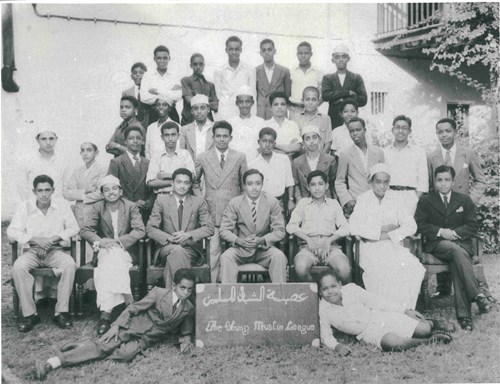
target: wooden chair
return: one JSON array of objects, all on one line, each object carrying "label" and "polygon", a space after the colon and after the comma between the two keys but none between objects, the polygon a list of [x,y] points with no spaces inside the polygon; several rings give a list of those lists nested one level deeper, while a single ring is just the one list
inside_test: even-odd
[{"label": "wooden chair", "polygon": [[[94,276],[94,267],[93,262],[85,263],[85,258],[86,252],[87,242],[80,238],[80,266],[77,270],[75,276],[77,310],[77,316],[83,316],[83,304],[84,284]],[[143,295],[142,291],[144,279],[144,254],[145,242],[142,238],[135,246],[137,250],[137,263],[131,267],[129,271],[131,283],[131,289],[135,302],[141,299]]]},{"label": "wooden chair", "polygon": [[[147,269],[146,276],[147,292],[149,293],[154,286],[164,286],[165,284],[163,274],[164,267],[155,266],[155,261],[159,254],[161,249],[156,242],[148,238],[146,241],[146,261]],[[195,275],[196,279],[196,283],[211,283],[210,260],[210,239],[206,238],[200,242],[205,252],[205,258],[200,266],[193,266],[191,269]]]},{"label": "wooden chair", "polygon": [[[289,269],[289,281],[297,282],[300,281],[297,276],[295,271],[294,260],[295,256],[299,251],[299,240],[296,236],[292,236],[291,245],[288,259]],[[344,238],[342,247],[343,253],[348,257],[352,270],[353,282],[354,280],[354,275],[355,269],[353,251],[353,240],[351,236],[347,236],[349,237]],[[311,268],[310,272],[314,280],[321,272],[330,268],[329,266],[321,265],[323,266],[317,265]]]},{"label": "wooden chair", "polygon": [[[19,301],[19,297],[14,283],[14,279],[12,279],[13,295],[13,301],[14,315],[16,319],[22,317],[22,312],[20,308]],[[55,277],[53,269],[49,268],[37,268],[31,271],[31,273],[34,277]],[[22,246],[19,250],[19,243],[15,242],[11,242],[12,254],[12,266],[20,255],[19,252],[20,251],[22,255]],[[72,258],[76,260],[76,238],[71,238],[70,247],[62,247],[64,252],[70,251]],[[74,296],[73,289],[70,298],[69,309],[70,315],[74,315],[74,303],[75,299]],[[33,290],[33,292],[35,288],[35,284]]]}]

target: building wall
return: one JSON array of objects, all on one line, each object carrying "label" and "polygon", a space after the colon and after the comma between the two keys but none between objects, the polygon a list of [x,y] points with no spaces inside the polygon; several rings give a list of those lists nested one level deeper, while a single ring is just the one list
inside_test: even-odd
[{"label": "building wall", "polygon": [[[215,69],[227,60],[224,50],[224,42],[229,35],[238,34],[244,42],[242,60],[254,65],[260,64],[259,42],[268,36],[276,42],[277,62],[289,67],[297,65],[295,50],[299,41],[308,40],[313,46],[313,64],[330,73],[335,70],[330,60],[332,48],[340,42],[347,43],[352,51],[350,69],[363,75],[368,91],[387,91],[386,114],[371,117],[369,105],[361,110],[361,116],[368,118],[371,127],[384,135],[390,128],[392,117],[403,112],[414,120],[414,137],[430,146],[434,140],[433,127],[435,121],[446,114],[446,100],[454,99],[455,88],[443,77],[431,82],[426,80],[428,63],[411,63],[405,66],[395,62],[376,51],[372,42],[376,32],[376,4],[335,4],[215,5],[211,4],[127,5],[68,5],[38,4],[38,12],[83,17],[162,23],[162,27],[71,21],[53,18],[38,18],[30,4],[13,4],[15,53],[17,71],[14,76],[21,90],[17,93],[1,93],[2,111],[2,219],[9,219],[19,199],[14,189],[20,164],[27,153],[36,151],[35,132],[38,125],[50,126],[58,133],[59,139],[56,149],[75,166],[81,164],[78,154],[80,142],[91,140],[101,148],[100,161],[107,163],[111,157],[104,152],[104,147],[114,129],[120,122],[118,108],[121,91],[131,86],[130,67],[134,61],[144,61],[150,70],[154,70],[152,50],[159,44],[167,45],[171,51],[169,70],[182,76],[190,74],[189,57],[195,51],[202,53],[206,60],[205,74],[211,81]],[[472,99],[466,88],[463,99]],[[221,28],[214,31],[203,28]]]}]

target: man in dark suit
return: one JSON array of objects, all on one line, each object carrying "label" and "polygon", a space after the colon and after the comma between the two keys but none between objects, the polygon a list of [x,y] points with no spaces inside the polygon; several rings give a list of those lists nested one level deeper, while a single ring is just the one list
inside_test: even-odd
[{"label": "man in dark suit", "polygon": [[264,61],[264,63],[256,67],[257,108],[257,116],[267,120],[273,117],[269,97],[273,92],[278,91],[285,92],[289,98],[291,94],[291,79],[289,69],[275,63],[274,58],[276,51],[275,46],[273,41],[269,39],[264,39],[260,44],[260,53]]},{"label": "man in dark suit", "polygon": [[192,346],[192,336],[194,335],[195,309],[189,298],[194,288],[195,277],[191,271],[186,269],[179,269],[174,276],[174,284],[170,287],[164,288],[155,287],[145,298],[128,306],[113,324],[107,333],[96,341],[88,340],[66,344],[56,355],[44,361],[37,359],[35,375],[38,380],[44,380],[49,372],[60,367],[67,367],[95,360],[100,360],[107,357],[114,360],[128,362],[132,361],[135,356],[162,339],[168,334],[177,335],[181,353],[190,353]]},{"label": "man in dark suit", "polygon": [[146,228],[148,236],[155,241],[162,247],[156,261],[157,265],[165,266],[164,271],[165,286],[169,287],[172,282],[172,278],[176,271],[182,268],[191,268],[192,264],[196,265],[203,261],[203,251],[197,242],[214,234],[213,223],[205,200],[201,197],[190,194],[193,181],[193,175],[188,169],[179,168],[172,174],[173,193],[158,195]]},{"label": "man in dark suit", "polygon": [[141,210],[144,219],[148,218],[153,202],[151,190],[146,186],[146,178],[149,165],[149,160],[139,155],[144,141],[144,132],[139,126],[127,127],[125,134],[127,151],[118,157],[111,160],[109,165],[108,174],[112,175],[119,179],[123,192],[123,196],[127,199],[137,204]]},{"label": "man in dark suit", "polygon": [[474,253],[471,239],[477,232],[479,226],[476,217],[475,206],[469,196],[452,191],[455,175],[455,171],[451,166],[441,165],[434,170],[434,184],[437,190],[421,197],[418,203],[415,218],[418,226],[418,230],[427,240],[424,251],[431,253],[437,258],[450,263],[455,291],[455,302],[457,318],[462,328],[469,331],[473,330],[471,314],[471,302],[475,301],[481,313],[488,313],[492,308],[486,297],[482,294],[477,280],[474,274],[471,257]]},{"label": "man in dark suit", "polygon": [[364,107],[367,103],[367,94],[363,79],[360,75],[347,70],[347,64],[350,59],[348,48],[344,45],[339,45],[334,50],[332,56],[332,61],[337,68],[337,72],[323,77],[322,84],[322,99],[329,102],[328,114],[331,119],[333,129],[339,126],[343,125],[344,121],[340,114],[340,104],[345,98],[355,99],[359,107]]},{"label": "man in dark suit", "polygon": [[285,234],[284,220],[279,202],[277,199],[262,192],[264,175],[256,169],[249,169],[244,173],[243,178],[245,193],[232,199],[225,209],[220,228],[220,236],[232,246],[221,255],[221,283],[236,283],[239,265],[251,263],[258,264],[268,269],[272,283],[285,283],[287,259],[281,250],[277,249],[274,244],[284,238]]}]

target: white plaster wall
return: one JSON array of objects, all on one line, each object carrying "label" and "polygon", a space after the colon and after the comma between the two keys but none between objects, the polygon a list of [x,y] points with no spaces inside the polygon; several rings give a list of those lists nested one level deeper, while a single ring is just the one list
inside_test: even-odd
[{"label": "white plaster wall", "polygon": [[[383,132],[389,130],[393,115],[404,113],[414,119],[414,136],[428,145],[434,141],[434,122],[446,114],[446,101],[456,89],[442,82],[437,84],[419,80],[415,72],[403,69],[376,51],[371,41],[376,34],[376,4],[334,4],[216,5],[212,4],[128,5],[70,5],[40,4],[37,11],[44,13],[194,26],[200,28],[144,26],[46,19],[35,16],[31,4],[13,4],[16,65],[15,79],[21,90],[17,93],[1,92],[2,120],[2,220],[11,217],[19,198],[13,187],[24,154],[36,150],[35,131],[39,124],[52,126],[59,136],[57,150],[76,166],[80,163],[79,144],[87,139],[101,147],[101,162],[107,162],[111,157],[104,152],[105,144],[120,121],[118,108],[121,91],[132,85],[129,76],[131,63],[142,60],[151,71],[155,69],[152,52],[159,43],[168,46],[171,52],[169,70],[183,76],[190,74],[189,58],[193,52],[201,52],[206,58],[206,77],[212,81],[215,68],[227,60],[223,42],[234,33],[244,41],[242,59],[253,65],[260,65],[259,42],[267,36],[276,42],[278,63],[289,67],[296,66],[295,50],[299,41],[308,40],[313,46],[313,63],[327,73],[334,72],[334,67],[330,60],[332,48],[341,41],[347,43],[352,51],[350,69],[363,75],[368,91],[384,89],[389,92],[388,110],[384,116],[369,117],[369,105],[361,110],[361,116],[369,118],[371,126]],[[216,31],[206,31],[202,27],[221,27]],[[426,67],[427,63],[415,63],[416,67]],[[233,32],[232,28],[249,32]],[[278,37],[267,33],[286,35]]]}]

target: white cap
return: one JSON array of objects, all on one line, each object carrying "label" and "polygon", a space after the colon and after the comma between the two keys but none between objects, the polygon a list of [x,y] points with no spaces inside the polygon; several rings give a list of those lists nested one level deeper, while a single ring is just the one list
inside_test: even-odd
[{"label": "white cap", "polygon": [[204,104],[208,105],[209,104],[209,100],[207,96],[202,94],[195,94],[191,99],[191,106],[193,106],[199,104]]},{"label": "white cap", "polygon": [[320,131],[318,127],[314,125],[307,125],[303,127],[302,128],[302,136],[303,136],[308,133],[314,133],[318,134],[319,137],[320,135]]},{"label": "white cap", "polygon": [[157,95],[157,99],[159,99],[165,101],[171,106],[174,104],[174,100],[166,94],[161,93]]},{"label": "white cap", "polygon": [[37,139],[39,135],[46,132],[50,132],[54,134],[57,138],[57,135],[55,131],[44,124],[42,122],[41,124],[37,124],[36,128],[36,132],[35,136]]},{"label": "white cap", "polygon": [[247,85],[244,85],[240,87],[235,94],[236,97],[244,95],[251,96],[253,97],[254,93],[251,87]]},{"label": "white cap", "polygon": [[100,180],[99,186],[101,189],[104,185],[109,184],[121,186],[119,179],[112,175],[109,175],[105,176]]},{"label": "white cap", "polygon": [[333,50],[333,54],[338,53],[343,53],[349,55],[349,50],[347,46],[343,44],[339,44],[341,45],[337,45]]},{"label": "white cap", "polygon": [[369,178],[372,179],[375,174],[383,172],[391,176],[388,166],[384,163],[377,163],[371,167],[370,172]]}]

